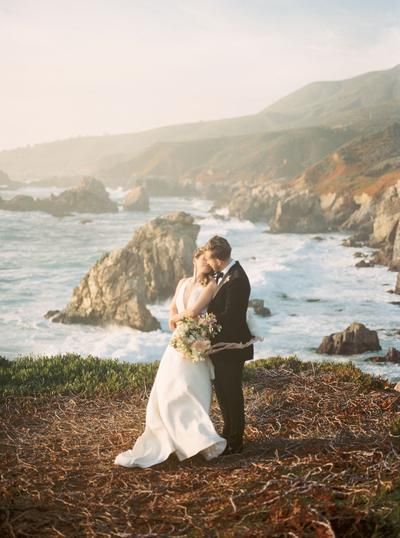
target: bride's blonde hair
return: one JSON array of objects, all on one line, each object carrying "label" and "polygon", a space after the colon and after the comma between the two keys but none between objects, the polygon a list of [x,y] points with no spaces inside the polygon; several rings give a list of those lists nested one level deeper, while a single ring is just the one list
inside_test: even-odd
[{"label": "bride's blonde hair", "polygon": [[[213,277],[212,275],[213,271],[211,269],[209,272],[205,273],[201,273],[197,276],[196,265],[194,265],[194,277],[195,281],[200,283],[201,285],[206,286],[210,281]],[[204,254],[205,250],[203,247],[198,247],[195,251],[193,255],[193,262],[197,259],[202,255]]]}]

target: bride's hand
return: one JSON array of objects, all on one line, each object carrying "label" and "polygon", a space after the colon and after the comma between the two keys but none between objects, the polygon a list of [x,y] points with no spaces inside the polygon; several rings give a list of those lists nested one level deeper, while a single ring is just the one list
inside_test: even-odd
[{"label": "bride's hand", "polygon": [[176,329],[177,325],[177,324],[182,318],[182,314],[179,314],[178,313],[170,315],[169,320],[169,326],[172,331]]}]

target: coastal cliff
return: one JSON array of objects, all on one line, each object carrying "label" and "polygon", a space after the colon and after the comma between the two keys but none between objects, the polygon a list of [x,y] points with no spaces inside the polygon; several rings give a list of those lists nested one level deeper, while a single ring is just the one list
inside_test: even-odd
[{"label": "coastal cliff", "polygon": [[[22,357],[16,361],[0,360],[2,414],[0,424],[3,434],[0,527],[3,536],[29,535],[36,537],[60,535],[73,536],[112,534],[143,536],[151,529],[154,536],[264,536],[267,528],[269,536],[340,536],[397,538],[400,521],[398,502],[400,493],[399,394],[392,383],[363,373],[351,364],[305,363],[293,357],[262,360],[246,365],[244,376],[244,393],[246,405],[245,447],[242,454],[224,457],[208,462],[198,455],[180,463],[173,455],[158,467],[147,469],[125,469],[112,465],[115,455],[131,446],[143,430],[146,405],[158,364],[131,364],[89,356],[67,355],[50,357]],[[222,425],[218,406],[214,400],[210,415],[218,431]]]}]

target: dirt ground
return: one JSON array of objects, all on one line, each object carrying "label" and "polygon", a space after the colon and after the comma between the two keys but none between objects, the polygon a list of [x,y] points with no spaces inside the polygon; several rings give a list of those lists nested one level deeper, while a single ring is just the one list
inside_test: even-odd
[{"label": "dirt ground", "polygon": [[[221,457],[208,463],[200,455],[181,463],[172,455],[165,463],[150,469],[127,469],[112,464],[116,454],[131,447],[143,428],[148,393],[138,392],[114,396],[9,396],[1,401],[0,528],[2,537],[153,537],[157,536],[258,537],[388,537],[400,535],[399,504],[399,432],[393,429],[400,416],[400,394],[389,388],[361,390],[356,382],[340,380],[333,373],[294,372],[284,368],[269,370],[258,368],[252,372],[245,384],[246,414],[246,446],[241,455]],[[217,407],[214,401],[212,416],[217,428],[222,428]]]}]

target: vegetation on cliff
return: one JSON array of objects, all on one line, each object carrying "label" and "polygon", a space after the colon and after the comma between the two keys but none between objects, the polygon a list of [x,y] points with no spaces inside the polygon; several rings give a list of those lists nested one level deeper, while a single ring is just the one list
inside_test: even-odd
[{"label": "vegetation on cliff", "polygon": [[[249,364],[245,370],[246,426],[246,444],[244,453],[207,462],[197,456],[181,463],[173,456],[157,467],[145,470],[121,468],[113,465],[115,454],[131,446],[144,427],[146,403],[158,364],[122,364],[118,360],[68,354],[51,357],[22,357],[14,361],[0,359],[2,455],[2,476],[0,520],[2,536],[244,536],[397,537],[400,524],[399,499],[400,395],[388,381],[362,372],[351,364],[301,362],[297,357],[282,358],[278,357]],[[212,417],[218,429],[222,426],[216,402],[212,405]]]}]

